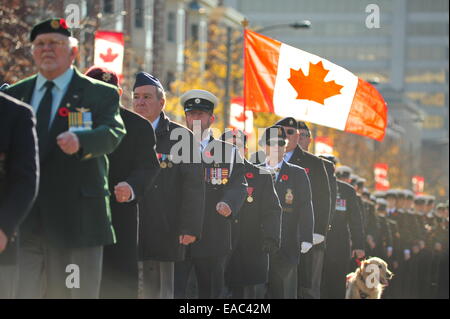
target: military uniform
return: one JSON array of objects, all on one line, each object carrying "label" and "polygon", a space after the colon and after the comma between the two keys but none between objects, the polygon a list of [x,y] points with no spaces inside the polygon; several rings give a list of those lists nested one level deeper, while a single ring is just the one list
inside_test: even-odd
[{"label": "military uniform", "polygon": [[336,210],[327,239],[327,249],[325,255],[322,296],[325,299],[345,299],[346,275],[348,272],[351,255],[351,250],[359,249],[364,250],[364,232],[362,223],[361,212],[357,200],[356,192],[352,186],[339,180],[337,182],[337,189]]},{"label": "military uniform", "polygon": [[[115,149],[126,132],[119,114],[119,95],[114,87],[82,75],[74,68],[67,88],[45,138],[39,140],[39,149],[41,175],[38,196],[32,210],[22,226],[23,239],[21,249],[20,267],[22,273],[20,282],[19,293],[22,297],[37,297],[40,293],[37,281],[41,278],[42,273],[36,274],[37,267],[29,269],[31,262],[26,258],[35,258],[35,245],[49,245],[54,251],[55,262],[59,262],[63,259],[69,263],[70,254],[90,256],[83,260],[90,265],[79,265],[91,270],[81,277],[80,289],[67,289],[65,282],[65,266],[47,273],[48,296],[98,297],[98,288],[100,282],[102,247],[115,242],[110,213],[108,179],[108,164],[107,155]],[[28,103],[32,100],[39,77],[34,75],[13,85],[5,91],[9,94]],[[79,141],[80,149],[75,155],[66,155],[55,142],[58,135],[73,128],[82,130],[73,131]],[[49,25],[62,19],[53,19],[44,23]],[[47,92],[51,92],[51,88],[47,87]],[[39,129],[40,120],[36,120]],[[41,256],[46,254],[43,250]],[[43,260],[38,261],[43,264]]]},{"label": "military uniform", "polygon": [[[108,156],[110,166],[109,175],[109,183],[112,221],[117,240],[116,244],[105,246],[103,254],[102,284],[100,292],[101,298],[127,298],[136,299],[138,290],[138,252],[136,239],[138,235],[138,209],[137,202],[142,199],[146,189],[153,181],[158,173],[159,165],[155,150],[155,135],[151,123],[139,115],[122,107],[120,107],[120,116],[124,122],[127,133],[116,150]],[[119,87],[118,78],[115,73],[104,68],[93,66],[85,74],[90,77]],[[121,182],[126,182],[131,189],[132,195],[126,203],[119,203],[114,193],[114,187]]]},{"label": "military uniform", "polygon": [[245,174],[248,185],[246,199],[235,222],[237,226],[235,232],[233,232],[233,241],[236,241],[236,246],[233,250],[227,269],[227,285],[232,288],[232,298],[248,298],[252,299],[256,298],[256,291],[255,286],[259,284],[264,284],[268,282],[269,259],[268,252],[273,252],[279,248],[281,239],[281,208],[279,200],[274,187],[270,172],[260,167],[259,168],[250,163],[245,160]]},{"label": "military uniform", "polygon": [[[184,262],[180,262],[175,265],[177,296],[185,296],[186,286],[190,270],[193,266],[197,278],[199,298],[218,298],[222,296],[224,285],[224,275],[226,258],[232,251],[231,224],[236,217],[243,204],[247,194],[244,163],[242,158],[232,144],[221,141],[210,136],[202,152],[203,173],[199,175],[205,179],[205,196],[204,215],[201,239],[193,243],[189,248],[188,256]],[[184,107],[186,112],[196,109],[212,112],[218,99],[210,93],[202,90],[192,90],[185,93],[181,98],[181,103]],[[219,202],[226,203],[231,210],[231,216],[225,217],[218,213],[216,207]]]},{"label": "military uniform", "polygon": [[38,187],[39,166],[37,152],[37,144],[35,126],[35,118],[30,106],[0,92],[0,229],[6,235],[8,242],[5,250],[0,253],[0,299],[14,298],[14,287],[17,276],[16,263],[18,239],[16,233],[20,224],[28,213],[37,195]]}]

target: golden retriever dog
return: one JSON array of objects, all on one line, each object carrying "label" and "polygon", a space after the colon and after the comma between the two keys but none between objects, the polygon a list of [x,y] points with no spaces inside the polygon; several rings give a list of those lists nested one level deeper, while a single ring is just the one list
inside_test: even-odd
[{"label": "golden retriever dog", "polygon": [[373,257],[361,262],[360,266],[356,270],[356,271],[347,275],[347,280],[346,299],[380,299],[384,289],[393,275],[391,271],[389,270],[386,262],[380,258],[376,257]]}]

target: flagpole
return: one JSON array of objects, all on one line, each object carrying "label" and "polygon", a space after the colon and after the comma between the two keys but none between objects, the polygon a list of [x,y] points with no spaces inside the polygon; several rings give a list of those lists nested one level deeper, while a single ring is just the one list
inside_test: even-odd
[{"label": "flagpole", "polygon": [[245,54],[246,44],[245,35],[247,27],[248,27],[249,21],[245,18],[241,23],[243,27],[244,34],[243,53],[244,75],[243,95],[243,104],[244,124],[244,135],[246,131],[246,83],[245,60]]}]

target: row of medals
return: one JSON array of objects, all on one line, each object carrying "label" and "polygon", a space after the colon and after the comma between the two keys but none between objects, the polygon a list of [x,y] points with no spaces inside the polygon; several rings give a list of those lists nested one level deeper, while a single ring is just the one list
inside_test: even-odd
[{"label": "row of medals", "polygon": [[[211,178],[210,177],[211,184],[215,185],[219,185],[223,184],[224,185],[228,183],[228,179],[226,177],[222,178],[219,178],[215,176],[223,174],[221,168],[218,172],[216,169],[210,169],[209,170]],[[205,169],[206,171],[206,175],[208,176],[209,174],[207,173],[207,169]],[[214,174],[212,173],[214,170]]]},{"label": "row of medals", "polygon": [[161,168],[165,168],[169,167],[167,168],[172,168],[173,166],[174,165],[170,162],[166,163],[168,162],[161,162],[160,165]]}]

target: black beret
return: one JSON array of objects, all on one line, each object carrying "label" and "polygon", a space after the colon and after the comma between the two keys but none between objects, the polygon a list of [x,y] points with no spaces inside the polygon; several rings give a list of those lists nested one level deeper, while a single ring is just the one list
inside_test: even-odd
[{"label": "black beret", "polygon": [[260,145],[268,145],[269,140],[286,140],[287,136],[285,131],[283,127],[279,125],[273,125],[265,130],[259,142]]},{"label": "black beret", "polygon": [[85,74],[85,75],[98,80],[108,83],[117,87],[119,86],[119,81],[116,72],[107,69],[103,67],[92,66],[92,67],[87,70]]},{"label": "black beret", "polygon": [[402,199],[406,198],[406,192],[405,194],[404,190],[401,190],[400,189],[396,190],[397,192],[397,197]]},{"label": "black beret", "polygon": [[294,118],[290,117],[285,117],[287,118],[282,119],[275,123],[275,125],[290,127],[295,128],[293,129],[298,129],[298,125],[297,122]]},{"label": "black beret", "polygon": [[138,87],[149,85],[155,86],[161,89],[162,90],[164,90],[161,83],[160,83],[159,79],[150,74],[146,72],[140,72],[136,74],[135,82],[133,88],[133,90]]},{"label": "black beret", "polygon": [[301,121],[298,121],[298,127],[299,131],[301,129],[308,130],[306,131],[310,132],[310,130],[308,126],[307,126],[305,122]]},{"label": "black beret", "polygon": [[65,19],[59,18],[52,18],[44,21],[40,22],[33,27],[31,32],[30,35],[30,41],[33,42],[38,35],[46,33],[58,33],[66,36],[69,37],[72,35],[70,30],[67,25]]}]

